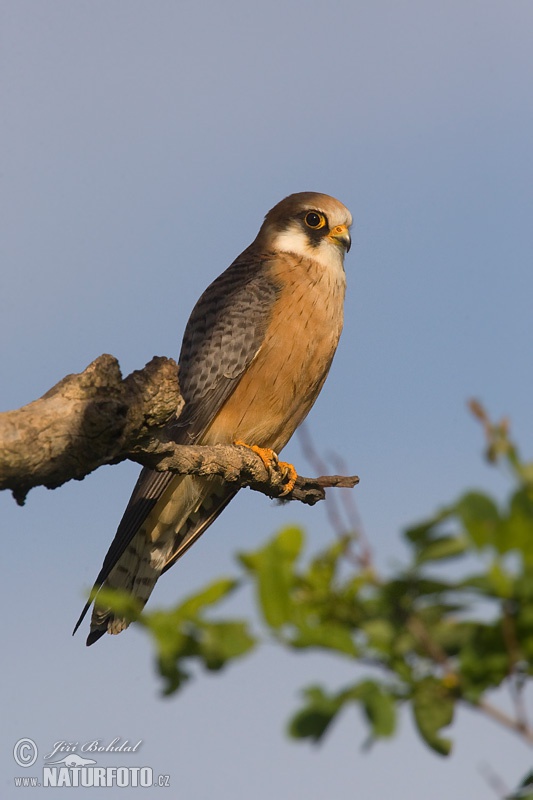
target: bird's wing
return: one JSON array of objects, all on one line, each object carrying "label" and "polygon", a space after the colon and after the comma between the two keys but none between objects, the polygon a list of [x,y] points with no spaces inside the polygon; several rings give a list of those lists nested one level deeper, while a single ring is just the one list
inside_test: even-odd
[{"label": "bird's wing", "polygon": [[[186,404],[180,417],[169,425],[169,432],[173,440],[182,444],[190,444],[199,440],[234,389],[238,381],[260,349],[279,287],[269,278],[265,264],[254,253],[253,246],[245,251],[205,291],[195,306],[186,327],[180,357],[180,389]],[[85,606],[74,629],[75,633],[89,609],[95,593],[102,585],[158,501],[176,476],[172,473],[143,468],[93,587],[91,598]],[[167,568],[193,543],[231,499],[232,495],[198,527],[173,556]]]},{"label": "bird's wing", "polygon": [[193,310],[185,331],[180,356],[180,386],[185,402],[184,410],[176,423],[177,429],[183,431],[189,443],[198,440],[206,430],[232,392],[240,378],[257,354],[262,344],[280,288],[271,278],[267,260],[256,255],[252,246],[212,283],[200,298]]}]

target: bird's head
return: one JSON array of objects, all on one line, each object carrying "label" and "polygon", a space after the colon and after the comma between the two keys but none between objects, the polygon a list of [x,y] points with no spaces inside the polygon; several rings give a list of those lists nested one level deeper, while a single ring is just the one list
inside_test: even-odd
[{"label": "bird's head", "polygon": [[271,209],[266,216],[258,236],[263,248],[280,252],[288,252],[313,259],[329,267],[336,263],[342,263],[345,253],[350,249],[351,241],[349,229],[352,224],[351,212],[341,203],[329,195],[312,192],[302,192],[288,196]]}]

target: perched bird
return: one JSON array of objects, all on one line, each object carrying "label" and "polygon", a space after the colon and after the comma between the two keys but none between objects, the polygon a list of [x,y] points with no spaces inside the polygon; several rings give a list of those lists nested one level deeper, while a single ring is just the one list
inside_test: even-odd
[{"label": "perched bird", "polygon": [[[311,409],[327,376],[342,331],[345,288],[344,256],[350,246],[351,212],[336,199],[321,193],[305,192],[289,195],[268,212],[254,242],[210,285],[197,302],[186,327],[179,360],[180,387],[185,403],[182,414],[170,425],[171,437],[179,444],[243,443],[280,452]],[[176,562],[227,506],[238,490],[218,477],[182,476],[143,468],[93,588],[92,598],[102,586],[128,591],[144,606],[159,576]],[[95,599],[87,645],[94,643],[106,632],[119,633],[129,624]],[[294,484],[295,469],[289,464],[289,488]],[[76,631],[91,605],[90,599],[77,622]]]}]

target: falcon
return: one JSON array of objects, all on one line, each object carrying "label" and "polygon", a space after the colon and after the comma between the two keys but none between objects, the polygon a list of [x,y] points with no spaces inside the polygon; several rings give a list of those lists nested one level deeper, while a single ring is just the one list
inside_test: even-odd
[{"label": "falcon", "polygon": [[[268,464],[285,445],[311,409],[327,377],[342,329],[345,288],[344,254],[349,250],[352,215],[337,199],[322,193],[303,192],[289,195],[268,212],[254,242],[206,289],[194,308],[185,330],[179,361],[180,388],[185,404],[182,414],[169,425],[169,434],[176,443],[205,445],[243,443],[254,448]],[[216,476],[179,475],[143,468],[87,603],[75,627],[75,633],[95,598],[87,645],[93,644],[106,632],[115,635],[127,627],[129,622],[98,601],[97,593],[102,586],[128,592],[144,607],[160,575],[171,567],[210,526],[239,490]],[[293,487],[297,472],[286,463],[287,492]]]}]

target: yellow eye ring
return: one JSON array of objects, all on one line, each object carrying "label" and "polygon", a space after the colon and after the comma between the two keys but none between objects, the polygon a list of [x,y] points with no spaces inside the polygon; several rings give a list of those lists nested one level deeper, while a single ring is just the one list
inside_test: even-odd
[{"label": "yellow eye ring", "polygon": [[325,216],[321,213],[316,211],[311,211],[306,214],[304,220],[306,225],[310,228],[316,230],[323,228],[326,224],[326,220]]}]

